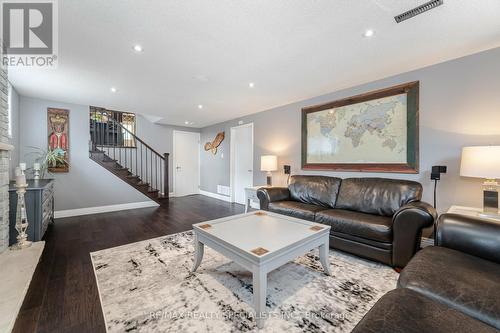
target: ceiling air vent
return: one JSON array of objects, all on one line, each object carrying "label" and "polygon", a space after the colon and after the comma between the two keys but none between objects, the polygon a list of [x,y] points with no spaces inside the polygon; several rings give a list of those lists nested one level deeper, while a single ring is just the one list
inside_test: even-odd
[{"label": "ceiling air vent", "polygon": [[394,17],[396,22],[399,23],[406,20],[418,15],[419,15],[427,11],[437,7],[443,4],[444,0],[434,0],[426,3],[422,5],[412,9]]}]

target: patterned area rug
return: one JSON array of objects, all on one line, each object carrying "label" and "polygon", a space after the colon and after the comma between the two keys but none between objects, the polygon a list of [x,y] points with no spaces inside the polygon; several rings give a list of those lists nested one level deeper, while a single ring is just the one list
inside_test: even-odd
[{"label": "patterned area rug", "polygon": [[[203,261],[195,274],[190,272],[194,258],[193,237],[192,232],[185,232],[91,253],[107,328],[108,332],[248,332],[258,331],[252,314],[252,274],[206,246]],[[382,295],[396,287],[397,274],[389,267],[331,250],[330,257],[332,276],[325,275],[319,262],[318,251],[314,250],[268,274],[267,308],[269,316],[261,332],[350,332],[355,325]]]}]

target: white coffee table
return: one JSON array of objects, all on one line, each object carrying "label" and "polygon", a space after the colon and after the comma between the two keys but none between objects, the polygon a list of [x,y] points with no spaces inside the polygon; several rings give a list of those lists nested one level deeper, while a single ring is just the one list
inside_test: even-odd
[{"label": "white coffee table", "polygon": [[331,275],[328,258],[329,250],[329,226],[269,212],[258,211],[196,224],[193,224],[195,253],[193,272],[198,268],[202,260],[205,244],[253,273],[253,294],[257,325],[259,329],[263,327],[266,314],[266,302],[267,274],[273,270],[285,264],[315,248],[319,248],[319,257],[326,274]]}]

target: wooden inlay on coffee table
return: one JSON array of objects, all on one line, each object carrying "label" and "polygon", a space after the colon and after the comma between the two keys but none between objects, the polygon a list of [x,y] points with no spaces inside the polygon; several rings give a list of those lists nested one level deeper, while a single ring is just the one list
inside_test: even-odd
[{"label": "wooden inlay on coffee table", "polygon": [[310,227],[310,230],[314,231],[318,231],[324,229],[324,227],[318,226],[314,226]]},{"label": "wooden inlay on coffee table", "polygon": [[198,226],[203,229],[208,229],[212,227],[210,224],[205,224]]},{"label": "wooden inlay on coffee table", "polygon": [[264,212],[259,212],[261,211],[255,213],[255,215],[259,216],[263,216],[267,214]]},{"label": "wooden inlay on coffee table", "polygon": [[250,252],[254,253],[256,255],[261,256],[269,252],[268,250],[261,247],[259,247],[257,248],[250,251]]}]

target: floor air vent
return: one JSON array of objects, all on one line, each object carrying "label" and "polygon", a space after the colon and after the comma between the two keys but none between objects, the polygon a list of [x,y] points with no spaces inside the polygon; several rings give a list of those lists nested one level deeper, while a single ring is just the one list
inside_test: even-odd
[{"label": "floor air vent", "polygon": [[434,0],[426,3],[394,17],[396,22],[399,23],[421,14],[427,11],[437,7],[443,4],[444,0]]}]

